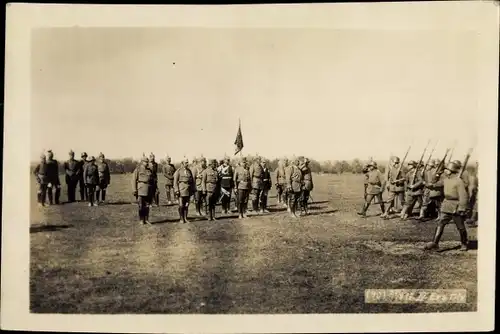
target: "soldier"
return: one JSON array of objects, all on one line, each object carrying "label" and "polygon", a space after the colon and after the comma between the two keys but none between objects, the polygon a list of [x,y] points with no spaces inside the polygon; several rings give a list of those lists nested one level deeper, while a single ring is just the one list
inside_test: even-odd
[{"label": "soldier", "polygon": [[40,157],[40,162],[35,168],[33,172],[36,178],[37,184],[37,201],[39,206],[44,206],[47,192],[48,179],[47,168],[46,157],[43,153]]},{"label": "soldier", "polygon": [[290,205],[290,198],[291,200],[289,189],[289,175],[291,175],[293,167],[292,165],[296,159],[294,158],[288,163],[287,163],[285,169],[284,167],[285,175],[285,191],[284,189],[285,199],[286,202],[285,206],[290,214],[292,214],[292,211]]},{"label": "soldier", "polygon": [[364,183],[364,199],[366,202],[367,196],[368,178],[368,174],[370,170],[369,169],[368,164],[363,166],[362,171],[364,178],[363,177]]},{"label": "soldier", "polygon": [[[418,163],[412,160],[408,164],[409,169],[406,175],[405,186],[406,184],[406,195],[405,204],[401,212],[401,219],[405,220],[411,215],[416,203],[418,203],[421,209],[422,205],[422,198],[424,185],[424,181],[422,177],[420,168],[417,169]],[[419,216],[419,220],[423,218]]]},{"label": "soldier", "polygon": [[74,159],[74,152],[70,149],[69,155],[69,159],[64,163],[65,175],[65,179],[67,187],[68,197],[68,202],[72,203],[76,201],[76,188],[79,181],[80,175],[78,175],[79,165],[79,161]]},{"label": "soldier", "polygon": [[382,198],[383,186],[383,176],[381,172],[377,168],[377,163],[373,161],[367,164],[368,171],[366,174],[366,197],[364,205],[361,212],[358,212],[358,216],[359,215],[366,217],[366,213],[373,199],[376,198],[381,207],[382,213],[386,212],[385,211],[385,206]]},{"label": "soldier", "polygon": [[431,160],[429,163],[428,168],[424,173],[423,177],[424,185],[422,197],[422,203],[419,216],[417,219],[423,219],[427,216],[432,214],[431,210],[432,211],[436,209],[435,202],[430,196],[432,191],[431,186],[434,182],[437,172],[437,166],[435,160]]},{"label": "soldier", "polygon": [[251,192],[252,205],[252,209],[255,213],[259,213],[259,207],[260,199],[263,188],[263,170],[261,164],[261,157],[256,157],[253,163],[249,169],[252,189]]},{"label": "soldier", "polygon": [[149,168],[152,172],[151,183],[150,192],[151,190],[151,200],[150,205],[154,204],[154,206],[158,207],[159,205],[159,198],[158,177],[158,164],[155,160],[155,155],[152,153],[150,153],[149,160]]},{"label": "soldier", "polygon": [[[234,212],[240,212],[240,208],[238,200],[239,200],[239,198],[237,184],[234,183],[234,173],[233,175],[233,187],[235,202],[235,207],[233,211]],[[236,171],[241,165],[241,160],[236,160],[235,163],[234,171]]]},{"label": "soldier", "polygon": [[151,224],[149,221],[149,216],[150,204],[152,199],[151,194],[152,194],[151,190],[153,183],[153,172],[150,168],[149,159],[144,155],[143,155],[140,163],[135,169],[133,173],[132,182],[133,193],[137,200],[138,207],[139,223],[143,225],[146,224]]},{"label": "soldier", "polygon": [[432,174],[427,177],[431,178],[425,182],[425,187],[429,189],[429,199],[432,205],[434,206],[437,213],[437,219],[439,219],[441,203],[442,203],[444,197],[443,192],[445,174],[444,173],[444,169],[438,167],[441,163],[439,159],[435,159],[433,163],[436,167],[431,170]]},{"label": "soldier", "polygon": [[478,217],[477,209],[478,189],[478,177],[477,179],[478,167],[476,163],[475,174],[469,173],[469,198],[466,223],[470,225],[476,225]]},{"label": "soldier", "polygon": [[201,216],[207,213],[203,212],[202,214],[202,208],[204,208],[204,205],[205,199],[203,195],[202,186],[202,175],[203,171],[207,168],[207,162],[205,158],[201,158],[199,162],[199,165],[195,168],[193,172],[193,176],[195,180],[196,190],[196,195],[195,199],[196,207],[196,212],[198,216]]},{"label": "soldier", "polygon": [[446,177],[443,179],[444,191],[444,199],[441,208],[441,212],[435,232],[434,238],[432,242],[426,245],[424,249],[429,250],[436,250],[440,247],[438,245],[444,230],[444,228],[449,222],[453,221],[455,224],[460,236],[461,246],[461,251],[468,251],[468,237],[466,228],[464,224],[464,218],[466,213],[468,202],[468,196],[466,191],[464,182],[457,174],[461,168],[453,162],[448,164],[445,170]]},{"label": "soldier", "polygon": [[301,197],[302,201],[301,206],[302,209],[307,216],[308,213],[308,203],[310,195],[310,193],[313,189],[314,188],[311,169],[310,170],[309,164],[310,162],[308,158],[304,158],[303,165],[302,163],[301,169],[303,177],[302,193]]},{"label": "soldier", "polygon": [[105,161],[105,157],[102,151],[99,155],[99,158],[96,165],[97,165],[99,177],[99,183],[96,188],[96,202],[97,206],[100,202],[104,202],[106,198],[106,190],[110,183],[110,171],[108,163]]},{"label": "soldier", "polygon": [[163,168],[163,174],[165,178],[165,186],[167,202],[168,204],[172,204],[171,195],[172,190],[173,192],[173,185],[175,169],[174,165],[171,162],[171,158],[167,155],[166,162],[166,163]]},{"label": "soldier", "polygon": [[[469,196],[469,190],[470,176],[468,171],[464,168],[461,178],[465,184],[466,190],[468,193]],[[462,169],[462,163],[460,160],[456,160],[452,162],[457,166],[459,170]]]},{"label": "soldier", "polygon": [[[196,176],[194,175],[200,164],[201,160],[201,157],[199,160],[197,157],[193,157],[192,162],[192,163],[188,166],[192,173],[194,178]],[[194,203],[195,203],[195,209],[197,206],[197,193],[196,191],[192,194],[192,198],[189,200]],[[195,181],[195,186],[196,184],[196,178]]]},{"label": "soldier", "polygon": [[388,218],[391,211],[395,205],[395,201],[399,199],[399,201],[404,207],[404,191],[405,179],[406,179],[404,171],[400,167],[400,161],[399,157],[395,156],[391,158],[390,165],[387,169],[385,177],[385,180],[389,183],[387,187],[388,193],[388,197],[387,201],[388,205],[387,210],[380,217],[385,219]]},{"label": "soldier", "polygon": [[237,204],[239,216],[240,219],[247,218],[246,209],[247,211],[249,193],[251,188],[251,182],[250,173],[247,162],[247,160],[244,156],[241,161],[234,174],[234,183],[237,190]]},{"label": "soldier", "polygon": [[285,170],[288,166],[288,161],[285,157],[285,159],[279,161],[278,166],[276,170],[276,180],[277,178],[276,186],[278,197],[278,204],[281,204],[287,207],[287,203],[286,180]]},{"label": "soldier", "polygon": [[296,212],[299,199],[301,194],[303,177],[302,172],[299,167],[299,159],[293,159],[291,165],[286,170],[286,175],[288,198],[288,208],[290,213],[292,217],[297,218],[297,212]]},{"label": "soldier", "polygon": [[[61,186],[59,176],[59,164],[57,160],[53,159],[54,154],[50,149],[47,153],[47,159],[46,164],[48,181],[47,190],[50,206],[54,203],[57,205],[60,201],[60,192]],[[55,189],[54,194],[53,191],[54,187]]]},{"label": "soldier", "polygon": [[217,169],[217,160],[211,159],[209,164],[207,168],[202,172],[202,191],[205,197],[206,197],[207,209],[209,216],[209,221],[215,220],[215,211],[218,198],[220,182],[220,178]]},{"label": "soldier", "polygon": [[219,174],[221,181],[221,188],[222,196],[221,203],[223,211],[226,215],[230,209],[231,196],[232,190],[234,186],[233,179],[234,175],[232,166],[230,164],[230,160],[227,156],[224,160],[223,165],[219,169]]},{"label": "soldier", "polygon": [[270,213],[267,209],[268,201],[268,194],[272,187],[272,183],[270,171],[268,167],[268,161],[264,159],[262,159],[261,165],[262,167],[263,175],[262,179],[263,185],[261,196],[261,200],[260,205],[261,209],[261,213]]},{"label": "soldier", "polygon": [[84,173],[85,187],[87,191],[88,206],[98,206],[94,201],[95,190],[99,183],[99,176],[98,167],[95,163],[95,158],[92,156],[87,158],[87,163],[85,166]]},{"label": "soldier", "polygon": [[79,162],[78,166],[79,184],[80,200],[82,201],[86,201],[87,199],[87,192],[85,187],[84,172],[85,167],[87,163],[86,158],[87,160],[87,154],[88,153],[85,152],[81,153],[81,159]]},{"label": "soldier", "polygon": [[182,223],[188,223],[188,211],[190,199],[196,189],[193,174],[189,168],[189,164],[188,159],[184,159],[181,163],[181,167],[175,171],[174,176],[174,193],[178,200],[180,221]]}]

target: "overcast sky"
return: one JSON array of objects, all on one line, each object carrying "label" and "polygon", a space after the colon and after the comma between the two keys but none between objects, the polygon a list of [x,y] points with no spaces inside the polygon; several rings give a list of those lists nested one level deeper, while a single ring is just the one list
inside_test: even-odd
[{"label": "overcast sky", "polygon": [[403,156],[408,145],[413,144],[412,158],[417,158],[429,139],[439,140],[438,154],[458,139],[456,153],[460,160],[477,136],[477,37],[473,33],[446,31],[387,31],[306,29],[69,28],[33,30],[32,39],[32,148],[31,156],[34,161],[44,149],[52,149],[58,159],[66,159],[68,150],[96,155],[102,151],[109,158],[134,157],[153,151],[159,159],[169,154],[175,161],[185,156],[221,157],[234,152],[234,140],[240,118],[245,146],[243,153],[264,155],[270,158],[296,154],[323,160],[362,158],[387,159],[390,153]]}]

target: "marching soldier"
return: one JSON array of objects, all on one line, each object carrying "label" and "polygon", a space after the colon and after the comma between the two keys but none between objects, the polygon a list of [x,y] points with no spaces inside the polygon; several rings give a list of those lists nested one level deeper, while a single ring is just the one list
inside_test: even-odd
[{"label": "marching soldier", "polygon": [[[465,184],[466,190],[468,193],[469,196],[469,191],[470,175],[468,171],[464,168],[461,178]],[[457,166],[458,166],[459,171],[462,167],[462,163],[460,160],[456,160],[452,162]]]},{"label": "marching soldier", "polygon": [[303,177],[302,172],[299,167],[299,159],[293,159],[291,164],[286,170],[286,175],[288,198],[288,208],[290,213],[292,217],[297,218],[297,212],[296,212],[299,199],[301,194]]},{"label": "marching soldier", "polygon": [[373,161],[367,164],[368,171],[366,174],[366,197],[364,205],[361,212],[358,212],[358,216],[359,215],[366,217],[366,213],[373,199],[376,198],[381,207],[382,213],[386,212],[385,211],[385,206],[382,198],[383,186],[383,176],[381,172],[377,168],[377,163]]},{"label": "marching soldier", "polygon": [[432,242],[426,245],[424,249],[429,250],[435,250],[439,248],[438,244],[442,236],[445,226],[452,221],[454,222],[459,233],[461,244],[461,251],[468,251],[468,237],[466,228],[464,224],[464,218],[466,213],[468,202],[468,196],[466,191],[464,182],[457,174],[461,168],[453,162],[448,164],[445,170],[446,177],[443,178],[444,192],[444,199],[441,208],[441,212],[435,232],[434,238]]},{"label": "marching soldier", "polygon": [[244,156],[241,160],[240,165],[236,169],[234,176],[234,183],[237,190],[237,204],[239,216],[240,219],[247,218],[246,209],[247,211],[249,193],[251,188],[251,181],[249,168],[248,167],[247,160]]},{"label": "marching soldier", "polygon": [[96,188],[96,202],[97,206],[100,202],[104,202],[106,198],[106,190],[110,183],[110,171],[108,163],[105,161],[105,157],[102,151],[99,155],[99,159],[96,165],[97,165],[99,178],[99,182]]},{"label": "marching soldier", "polygon": [[36,178],[37,184],[37,201],[39,206],[45,206],[46,195],[47,193],[48,178],[46,158],[45,154],[40,155],[40,162],[35,168],[33,172]]},{"label": "marching soldier", "polygon": [[249,170],[250,174],[252,190],[251,191],[252,205],[252,209],[255,213],[259,213],[259,207],[260,199],[263,188],[263,170],[261,164],[261,157],[255,157],[254,161]]},{"label": "marching soldier", "polygon": [[424,173],[423,178],[424,186],[422,196],[422,204],[420,209],[420,213],[418,219],[423,219],[430,214],[429,209],[435,210],[436,208],[435,201],[431,198],[432,186],[436,177],[437,169],[436,160],[432,160],[429,162],[428,169]]},{"label": "marching soldier", "polygon": [[137,198],[139,221],[140,224],[151,224],[149,221],[149,213],[152,196],[151,198],[152,193],[151,189],[153,184],[153,172],[150,168],[150,165],[147,157],[143,155],[141,162],[134,170],[132,179],[133,195]]},{"label": "marching soldier", "polygon": [[[420,171],[417,167],[418,163],[412,160],[408,164],[409,169],[406,175],[405,186],[406,184],[406,195],[405,204],[403,207],[401,214],[401,219],[406,220],[412,213],[414,207],[416,203],[419,203],[422,208],[422,198],[424,183],[424,181],[421,175]],[[415,182],[412,184],[412,180]]]},{"label": "marching soldier", "polygon": [[207,208],[208,206],[209,221],[215,220],[215,213],[219,190],[220,183],[220,179],[219,175],[217,171],[217,160],[213,159],[209,161],[211,162],[206,169],[202,173],[202,192],[206,198]]},{"label": "marching soldier", "polygon": [[[46,162],[48,182],[48,187],[47,191],[48,193],[49,203],[51,206],[54,202],[57,205],[60,201],[60,192],[61,186],[59,176],[59,164],[57,160],[53,159],[54,154],[50,149],[47,153],[47,160]],[[55,189],[54,194],[53,191],[54,187]]]},{"label": "marching soldier", "polygon": [[69,155],[69,159],[64,163],[65,175],[65,179],[67,187],[68,198],[68,202],[72,203],[76,201],[76,188],[79,181],[80,175],[78,175],[79,166],[79,162],[74,159],[74,152],[70,149]]},{"label": "marching soldier", "polygon": [[279,161],[278,166],[276,170],[276,180],[277,178],[276,186],[278,198],[278,204],[281,204],[287,207],[287,196],[286,187],[287,189],[285,170],[288,166],[288,161],[285,157],[285,159]]},{"label": "marching soldier", "polygon": [[97,206],[97,203],[94,202],[95,190],[99,183],[99,176],[98,167],[95,163],[95,158],[92,156],[87,158],[87,163],[85,166],[84,173],[85,187],[87,191],[88,206]]},{"label": "marching soldier", "polygon": [[150,192],[151,190],[151,200],[150,205],[154,204],[154,206],[158,207],[159,205],[159,198],[158,177],[158,164],[155,160],[155,155],[152,153],[150,153],[149,160],[149,168],[152,172],[151,183]]},{"label": "marching soldier", "polygon": [[301,167],[302,174],[303,176],[302,195],[301,197],[302,201],[301,205],[302,209],[306,215],[309,213],[308,203],[310,195],[310,193],[313,189],[313,182],[311,168],[310,170],[309,164],[310,162],[308,158],[304,158],[304,161],[302,166]]},{"label": "marching soldier", "polygon": [[388,193],[388,197],[387,201],[388,205],[387,209],[381,216],[381,218],[388,218],[391,211],[395,205],[395,201],[398,200],[404,206],[405,201],[404,196],[404,187],[406,178],[404,172],[400,167],[400,158],[396,156],[391,159],[390,165],[387,169],[385,180],[389,183],[387,187]]},{"label": "marching soldier", "polygon": [[469,176],[469,199],[467,217],[466,223],[470,225],[474,225],[477,223],[478,215],[477,211],[478,189],[478,177],[477,179],[478,167],[476,163],[475,176],[471,173]]},{"label": "marching soldier", "polygon": [[364,178],[363,177],[364,183],[364,200],[366,201],[367,196],[368,178],[368,174],[370,170],[369,169],[368,164],[363,166],[362,171]]},{"label": "marching soldier", "polygon": [[174,193],[178,200],[180,223],[188,223],[188,210],[191,196],[192,196],[196,189],[193,174],[189,168],[189,163],[187,159],[184,159],[181,163],[181,167],[175,171],[174,176]]},{"label": "marching soldier", "polygon": [[230,209],[231,196],[232,190],[234,186],[233,179],[234,175],[232,166],[230,164],[230,160],[227,156],[224,160],[223,165],[219,169],[219,173],[221,181],[221,191],[222,195],[221,204],[223,211],[226,215]]},{"label": "marching soldier", "polygon": [[430,179],[425,182],[425,187],[430,190],[428,194],[430,202],[435,208],[437,212],[437,219],[439,219],[441,203],[442,203],[444,196],[443,190],[444,184],[444,180],[445,176],[444,169],[438,168],[441,162],[437,159],[433,160],[433,164],[436,167],[430,170],[431,174],[427,177]]},{"label": "marching soldier", "polygon": [[171,195],[173,191],[173,185],[175,169],[174,165],[171,162],[171,158],[167,155],[166,162],[166,163],[163,168],[163,174],[165,178],[165,186],[167,202],[168,204],[172,204]]},{"label": "marching soldier", "polygon": [[203,171],[207,168],[206,162],[207,164],[207,162],[205,158],[201,158],[199,162],[199,165],[194,169],[193,176],[195,180],[196,190],[196,195],[195,199],[196,207],[196,212],[198,216],[201,216],[205,214],[201,212],[203,207],[204,209],[204,204],[205,200],[203,195],[202,184],[202,175]]},{"label": "marching soldier", "polygon": [[262,159],[261,166],[262,166],[263,176],[262,180],[263,182],[263,187],[261,195],[261,204],[260,202],[261,209],[261,213],[270,213],[267,209],[268,201],[268,196],[269,192],[272,187],[272,183],[270,171],[268,167],[268,161],[264,159]]},{"label": "marching soldier", "polygon": [[86,201],[87,199],[87,192],[85,186],[84,170],[87,163],[86,158],[87,160],[87,154],[88,153],[85,152],[81,153],[81,159],[79,162],[78,166],[79,184],[80,200],[82,201]]}]

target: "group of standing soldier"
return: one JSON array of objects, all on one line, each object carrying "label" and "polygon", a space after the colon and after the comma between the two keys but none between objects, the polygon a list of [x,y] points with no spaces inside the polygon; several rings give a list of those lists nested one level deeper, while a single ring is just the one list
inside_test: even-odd
[{"label": "group of standing soldier", "polygon": [[[452,161],[445,166],[444,161],[432,160],[425,166],[415,161],[409,161],[406,171],[402,168],[399,157],[392,157],[384,177],[378,169],[376,162],[370,162],[363,169],[365,176],[365,202],[362,209],[358,214],[364,217],[372,201],[376,199],[382,210],[382,218],[387,219],[394,213],[395,201],[399,200],[402,206],[400,217],[403,220],[409,219],[417,202],[420,208],[417,220],[422,220],[428,217],[436,218],[437,225],[433,241],[427,245],[425,249],[437,249],[445,226],[453,220],[460,235],[461,250],[467,250],[468,240],[465,222],[474,225],[477,221],[477,202],[478,184],[477,177],[467,172],[459,160]],[[388,192],[388,199],[385,201],[381,198],[385,188]]]},{"label": "group of standing soldier", "polygon": [[[104,202],[106,198],[106,190],[110,183],[110,172],[109,167],[105,159],[104,154],[100,153],[97,162],[93,156],[89,157],[84,151],[81,155],[81,160],[75,160],[75,153],[71,150],[69,153],[69,159],[63,163],[63,167],[65,175],[65,181],[67,186],[68,202],[71,203],[76,201],[76,189],[79,185],[80,201],[88,201],[88,206],[96,206],[100,203]],[[37,201],[39,206],[45,206],[48,195],[49,205],[60,204],[61,185],[59,175],[60,164],[54,159],[54,155],[52,151],[48,149],[47,153],[40,156],[40,161],[34,169],[34,173],[37,183]]]}]

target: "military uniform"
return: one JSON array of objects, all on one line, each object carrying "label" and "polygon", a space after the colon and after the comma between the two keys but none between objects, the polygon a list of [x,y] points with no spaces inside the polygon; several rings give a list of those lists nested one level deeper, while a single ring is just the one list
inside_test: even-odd
[{"label": "military uniform", "polygon": [[275,172],[276,174],[276,187],[278,198],[278,203],[281,204],[287,205],[287,193],[286,189],[287,185],[286,180],[285,170],[287,166],[287,159],[280,161],[277,168]]},{"label": "military uniform", "polygon": [[259,212],[259,207],[260,199],[263,188],[263,170],[261,164],[261,159],[257,158],[251,166],[249,170],[251,181],[252,188],[251,193],[252,204],[252,208],[254,212]]},{"label": "military uniform", "polygon": [[461,178],[459,178],[457,174],[460,168],[453,162],[448,164],[446,169],[449,176],[443,179],[444,200],[441,206],[441,212],[435,232],[434,238],[432,242],[426,245],[425,249],[439,249],[438,245],[443,233],[445,226],[452,221],[454,222],[459,233],[460,237],[462,251],[466,251],[468,248],[468,240],[467,231],[464,223],[464,219],[468,204],[468,197],[465,184]]},{"label": "military uniform", "polygon": [[97,206],[97,203],[94,202],[95,190],[99,183],[99,178],[98,167],[95,163],[95,157],[89,157],[85,166],[84,175],[85,186],[87,190],[87,198],[89,202],[88,206]]},{"label": "military uniform", "polygon": [[364,165],[362,169],[363,176],[364,192],[364,200],[366,201],[367,196],[368,178],[368,174],[369,170],[368,165]]},{"label": "military uniform", "polygon": [[286,170],[286,175],[288,198],[288,203],[289,211],[293,217],[297,217],[296,209],[301,195],[303,178],[302,172],[298,166],[298,162],[296,159]]},{"label": "military uniform", "polygon": [[412,214],[415,204],[419,203],[421,209],[422,207],[422,198],[424,186],[424,180],[422,176],[422,170],[417,168],[418,163],[414,161],[410,161],[408,165],[412,167],[406,175],[406,179],[405,183],[406,187],[406,194],[405,205],[401,213],[401,219],[406,219]]},{"label": "military uniform", "polygon": [[308,214],[308,203],[310,195],[310,193],[313,189],[314,188],[311,169],[310,170],[309,164],[309,160],[306,159],[301,169],[303,177],[302,193],[301,198],[302,201],[301,206],[305,214]]},{"label": "military uniform", "polygon": [[76,188],[80,178],[79,171],[79,161],[74,159],[74,152],[70,150],[70,157],[64,164],[65,175],[65,179],[67,187],[68,199],[69,202],[76,202]]},{"label": "military uniform", "polygon": [[151,201],[149,205],[154,204],[159,207],[159,197],[158,176],[158,164],[155,160],[155,156],[151,152],[149,159],[149,168],[152,172],[151,182],[150,189],[151,194],[150,195]]},{"label": "military uniform", "polygon": [[165,186],[166,196],[168,204],[172,204],[171,193],[173,192],[173,188],[174,174],[176,169],[175,168],[173,164],[171,164],[170,159],[171,158],[167,157],[167,162],[163,167],[163,174],[165,178]]},{"label": "military uniform", "polygon": [[38,205],[43,206],[45,205],[46,196],[47,192],[48,179],[46,159],[45,155],[42,155],[40,163],[36,166],[33,172],[36,178],[37,184],[37,199]]},{"label": "military uniform", "polygon": [[137,166],[133,173],[132,181],[132,185],[134,196],[136,196],[138,204],[138,213],[141,224],[150,224],[149,219],[149,208],[152,200],[151,195],[151,191],[153,176],[153,172],[150,168],[148,160],[145,156],[141,159],[141,163]]},{"label": "military uniform", "polygon": [[215,220],[215,212],[216,206],[218,199],[220,183],[220,178],[216,168],[217,163],[216,160],[212,160],[209,165],[202,173],[202,193],[206,196],[207,210],[209,214],[209,221]]},{"label": "military uniform", "polygon": [[268,213],[267,207],[268,203],[268,196],[269,192],[272,187],[272,185],[271,174],[266,162],[263,162],[262,167],[262,180],[263,186],[260,198],[260,207],[261,213]]},{"label": "military uniform", "polygon": [[80,198],[81,202],[87,200],[87,192],[85,187],[84,172],[85,167],[87,163],[86,161],[87,155],[84,151],[81,155],[81,159],[78,163],[79,186]]},{"label": "military uniform", "polygon": [[394,208],[397,200],[400,204],[404,206],[405,202],[404,193],[404,189],[405,181],[406,177],[404,171],[399,167],[400,161],[398,157],[394,157],[391,159],[392,165],[387,168],[385,176],[385,180],[387,181],[388,198],[387,201],[388,205],[387,210],[383,213],[382,218],[387,218],[393,208]]},{"label": "military uniform", "polygon": [[[432,161],[429,165],[429,169],[425,171],[423,179],[424,181],[424,185],[422,199],[422,205],[420,211],[419,219],[423,219],[427,216],[435,216],[439,207],[439,200],[436,191],[437,189],[433,189],[435,184],[438,179],[438,172],[436,162]],[[431,194],[433,195],[431,198]]]},{"label": "military uniform", "polygon": [[[48,155],[46,163],[48,183],[47,188],[47,192],[50,204],[52,205],[53,203],[58,204],[60,203],[60,192],[61,186],[59,176],[59,164],[57,160],[53,159],[53,155],[52,151],[48,151]],[[55,189],[54,194],[53,189]]]},{"label": "military uniform", "polygon": [[243,218],[247,217],[246,213],[248,202],[248,197],[252,186],[251,183],[250,172],[246,164],[246,160],[247,159],[243,158],[240,166],[237,167],[234,176],[234,183],[237,190],[237,204],[238,208],[239,218]]},{"label": "military uniform", "polygon": [[221,181],[221,189],[222,195],[221,203],[223,211],[227,214],[230,209],[230,206],[232,190],[234,186],[234,174],[233,169],[228,160],[226,160],[226,163],[219,168],[219,174]]},{"label": "military uniform", "polygon": [[[477,203],[478,201],[478,179],[476,175],[469,175],[469,197],[467,217],[468,217],[467,222],[469,224],[476,224],[478,219]],[[476,172],[477,174],[477,169]]]},{"label": "military uniform", "polygon": [[109,166],[105,159],[104,155],[100,152],[99,160],[96,164],[98,168],[99,182],[96,188],[96,202],[99,203],[100,201],[104,202],[106,198],[106,190],[110,182],[110,171]]},{"label": "military uniform", "polygon": [[199,216],[203,215],[202,210],[204,206],[205,198],[203,195],[202,184],[202,174],[205,169],[206,169],[206,161],[205,159],[201,159],[200,163],[195,169],[193,173],[193,176],[195,180],[196,191],[195,195],[196,211]]},{"label": "military uniform", "polygon": [[377,164],[374,162],[370,162],[367,166],[369,170],[365,175],[366,189],[366,196],[364,205],[362,209],[358,214],[364,217],[366,216],[366,213],[373,199],[376,198],[381,207],[382,213],[386,212],[385,211],[385,206],[382,198],[383,186],[383,176],[381,172],[377,168]]},{"label": "military uniform", "polygon": [[187,160],[185,160],[182,164],[180,168],[175,171],[174,176],[174,181],[173,185],[175,194],[178,198],[180,222],[184,223],[188,223],[188,210],[189,206],[190,198],[196,190],[193,174],[189,168]]}]

